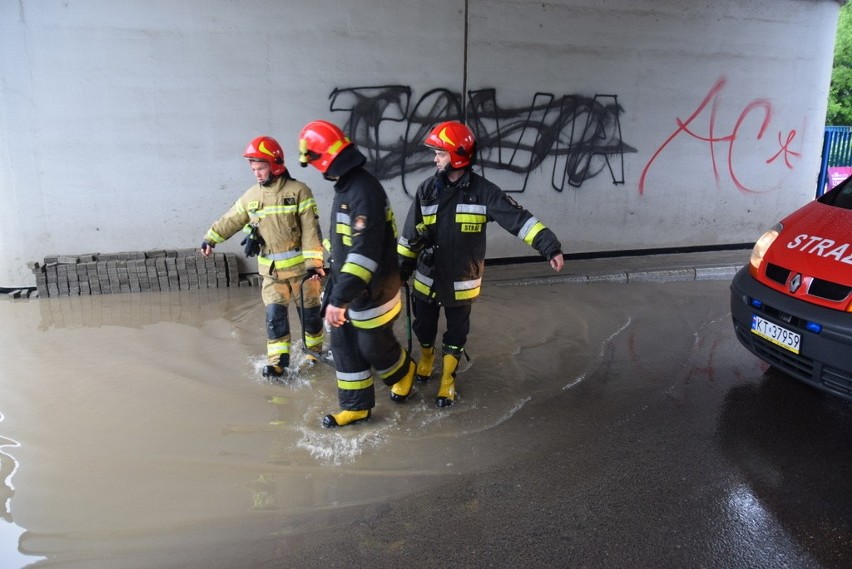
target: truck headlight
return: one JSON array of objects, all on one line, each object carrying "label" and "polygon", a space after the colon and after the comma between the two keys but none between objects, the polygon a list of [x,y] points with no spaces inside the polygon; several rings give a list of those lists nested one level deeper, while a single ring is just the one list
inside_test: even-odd
[{"label": "truck headlight", "polygon": [[763,261],[766,252],[779,235],[783,228],[782,224],[778,223],[771,229],[765,232],[757,241],[754,246],[749,260],[750,266],[750,271],[752,275],[756,275]]}]

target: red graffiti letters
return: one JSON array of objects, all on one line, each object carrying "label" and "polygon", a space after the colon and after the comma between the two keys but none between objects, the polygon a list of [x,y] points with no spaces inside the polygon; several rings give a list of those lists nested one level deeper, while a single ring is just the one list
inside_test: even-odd
[{"label": "red graffiti letters", "polygon": [[[652,166],[660,155],[682,134],[707,143],[709,147],[710,160],[717,186],[721,180],[719,164],[720,158],[717,154],[717,146],[722,145],[727,146],[725,160],[729,177],[737,189],[745,193],[761,193],[769,190],[749,186],[743,179],[744,170],[738,173],[736,165],[755,153],[754,145],[761,141],[772,119],[772,105],[767,99],[761,98],[755,99],[748,104],[739,115],[729,134],[719,134],[717,130],[720,105],[720,94],[727,84],[724,76],[716,82],[696,109],[686,120],[676,119],[677,128],[653,154],[643,169],[638,186],[640,195],[645,193],[647,178]],[[791,146],[796,138],[796,130],[790,130],[786,136],[786,140],[782,140],[782,132],[778,133],[779,150],[763,163],[771,164],[783,155],[785,167],[792,169],[791,157],[800,157],[799,153],[792,150]],[[709,119],[706,135],[697,133],[693,123],[707,111],[709,106]]]}]

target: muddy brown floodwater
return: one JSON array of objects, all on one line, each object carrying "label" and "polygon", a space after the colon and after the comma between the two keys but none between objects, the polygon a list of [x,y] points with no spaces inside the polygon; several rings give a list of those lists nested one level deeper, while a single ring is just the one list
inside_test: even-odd
[{"label": "muddy brown floodwater", "polygon": [[[76,569],[356,566],[392,567],[419,554],[417,566],[511,566],[513,559],[546,559],[551,546],[519,549],[537,540],[598,558],[602,546],[617,554],[607,527],[636,543],[621,559],[656,559],[688,550],[657,545],[675,541],[671,533],[697,528],[685,561],[749,559],[741,550],[726,556],[705,526],[730,527],[729,488],[745,487],[717,449],[719,408],[732,386],[754,384],[765,368],[732,339],[726,282],[704,282],[486,287],[473,312],[473,330],[458,378],[459,403],[447,409],[434,408],[437,380],[420,385],[406,404],[393,404],[384,385],[377,385],[377,404],[372,421],[337,430],[322,429],[320,417],[337,408],[335,376],[327,365],[304,368],[297,332],[293,350],[296,369],[284,384],[269,384],[260,375],[265,349],[264,311],[256,288],[0,301],[0,551],[0,568],[42,567]],[[436,531],[465,539],[436,557],[429,535]],[[348,544],[353,534],[361,536],[352,552],[328,549],[338,541]],[[655,523],[662,506],[680,509],[663,525]],[[534,531],[516,528],[523,540],[506,545],[516,520]],[[405,316],[396,322],[398,338],[406,342]],[[457,519],[459,526],[441,527],[430,519]],[[707,491],[707,472],[717,480]],[[291,309],[292,330],[300,330]],[[552,511],[538,522],[538,511]]]},{"label": "muddy brown floodwater", "polygon": [[[297,332],[293,350],[296,370],[284,385],[266,383],[259,373],[265,362],[264,311],[255,288],[0,301],[2,315],[0,437],[5,488],[5,534],[22,533],[19,544],[6,538],[0,545],[6,551],[21,546],[19,560],[56,559],[70,566],[90,567],[98,559],[133,557],[133,551],[195,540],[216,542],[215,534],[261,519],[276,527],[297,526],[309,514],[402,496],[415,490],[442,484],[442,478],[499,464],[518,450],[492,442],[474,447],[463,443],[465,435],[488,431],[505,422],[533,398],[550,396],[581,381],[598,362],[604,341],[627,324],[600,317],[606,297],[568,303],[559,287],[492,289],[474,309],[469,359],[459,367],[459,404],[443,411],[432,406],[437,384],[418,385],[416,394],[404,405],[392,403],[384,386],[377,386],[377,404],[372,421],[336,431],[320,428],[321,415],[337,409],[334,369],[324,364],[305,369]],[[406,319],[397,321],[398,338],[406,344]],[[300,330],[291,309],[292,330]]]}]

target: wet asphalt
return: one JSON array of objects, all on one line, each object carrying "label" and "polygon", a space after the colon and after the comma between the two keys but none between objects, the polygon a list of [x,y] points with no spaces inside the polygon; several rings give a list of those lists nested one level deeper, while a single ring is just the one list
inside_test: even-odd
[{"label": "wet asphalt", "polygon": [[629,330],[603,345],[600,365],[580,382],[570,382],[557,396],[534,400],[489,433],[470,433],[448,443],[486,452],[495,443],[512,451],[505,462],[462,474],[436,477],[434,486],[399,498],[312,513],[271,535],[265,526],[233,528],[233,540],[190,552],[176,548],[158,567],[347,568],[561,567],[570,568],[852,568],[852,404],[795,381],[759,361],[738,344],[731,326],[727,284],[748,259],[749,250],[569,261],[563,273],[555,274],[544,263],[491,266],[486,271],[487,287],[529,287],[567,283],[579,286],[637,285],[648,291],[647,305],[636,310]]},{"label": "wet asphalt", "polygon": [[[699,322],[693,334],[666,335],[665,326],[649,331],[641,328],[608,346],[603,365],[580,385],[540,404],[528,405],[499,430],[501,444],[518,452],[503,465],[443,479],[433,488],[398,499],[315,515],[298,531],[241,541],[232,554],[250,550],[254,567],[421,567],[734,568],[745,567],[786,568],[852,567],[852,405],[804,385],[761,363],[737,343],[731,328],[726,285],[748,258],[748,250],[570,262],[563,274],[555,275],[544,266],[516,265],[488,269],[489,286],[507,287],[549,282],[599,283],[674,282],[686,300],[670,310],[660,306],[660,318]],[[234,560],[231,555],[204,563],[224,567]],[[462,443],[475,447],[480,441],[473,434]]]}]

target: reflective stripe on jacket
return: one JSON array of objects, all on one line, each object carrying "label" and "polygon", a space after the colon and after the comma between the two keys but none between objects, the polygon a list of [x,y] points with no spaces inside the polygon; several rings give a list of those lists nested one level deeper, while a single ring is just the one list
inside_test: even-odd
[{"label": "reflective stripe on jacket", "polygon": [[[418,188],[397,245],[398,259],[403,270],[414,272],[414,294],[428,301],[436,301],[446,306],[456,306],[470,303],[480,294],[486,251],[486,228],[488,222],[493,221],[534,248],[548,260],[561,251],[561,244],[551,230],[497,186],[468,169],[454,185],[444,185],[436,175],[422,182]],[[417,224],[424,224],[427,229],[429,245],[421,252],[412,247],[413,243],[423,242],[417,231]]]},{"label": "reflective stripe on jacket", "polygon": [[257,224],[259,234],[265,242],[258,257],[258,270],[261,275],[271,275],[274,270],[279,278],[287,278],[304,274],[307,268],[323,267],[323,247],[316,203],[310,188],[305,184],[291,178],[285,173],[266,186],[254,185],[237,200],[229,211],[213,224],[204,239],[214,244],[223,242],[250,224]]},{"label": "reflective stripe on jacket", "polygon": [[368,328],[378,327],[391,321],[399,314],[401,303],[399,294],[401,283],[396,256],[397,227],[387,196],[380,182],[364,168],[359,166],[345,173],[335,184],[335,193],[331,214],[331,265],[334,283],[329,304],[336,306],[348,306],[350,319],[355,327]]}]

